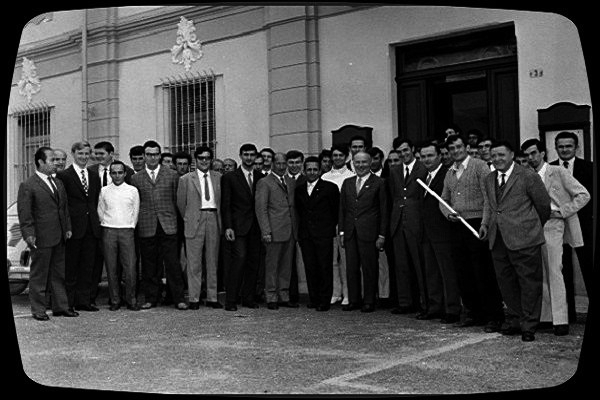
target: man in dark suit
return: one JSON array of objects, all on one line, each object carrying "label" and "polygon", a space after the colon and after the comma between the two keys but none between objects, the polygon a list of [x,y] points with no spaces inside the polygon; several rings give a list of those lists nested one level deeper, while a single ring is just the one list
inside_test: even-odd
[{"label": "man in dark suit", "polygon": [[428,311],[427,297],[421,241],[423,233],[422,209],[423,188],[417,183],[417,179],[426,180],[427,170],[420,161],[416,160],[414,154],[415,148],[409,139],[394,140],[394,146],[402,159],[402,165],[398,168],[391,168],[390,176],[387,180],[388,188],[392,203],[390,217],[390,232],[394,246],[396,284],[397,288],[398,306],[392,310],[392,314],[405,314],[417,311],[417,318],[424,318]]},{"label": "man in dark suit", "polygon": [[[560,165],[564,167],[584,186],[591,196],[593,195],[593,163],[575,156],[579,145],[577,135],[571,132],[565,131],[559,133],[555,138],[555,146],[559,159],[550,163],[550,165]],[[583,237],[583,246],[575,248],[576,253],[588,297],[592,297],[592,293],[593,250],[595,246],[593,238],[593,230],[595,218],[593,212],[593,196],[587,204],[577,212]],[[566,290],[568,309],[569,322],[573,324],[576,320],[575,295],[573,273],[572,250],[566,243],[563,247],[563,274]]]},{"label": "man in dark suit", "polygon": [[[293,306],[298,305],[299,301],[299,291],[298,270],[304,270],[304,265],[301,251],[298,242],[294,246],[292,260],[292,268],[290,282],[290,288],[289,295],[290,299],[289,303]],[[295,181],[297,186],[306,182],[306,177],[302,172],[302,167],[304,160],[304,154],[297,150],[291,150],[286,153],[287,161],[287,170],[286,175]]]},{"label": "man in dark suit", "polygon": [[225,263],[225,287],[226,295],[225,310],[230,311],[237,311],[237,301],[241,291],[242,305],[251,308],[258,308],[258,304],[254,300],[259,263],[260,237],[260,232],[255,212],[255,195],[257,182],[264,177],[262,173],[254,169],[254,161],[257,155],[257,149],[254,144],[246,143],[241,146],[239,152],[241,163],[240,168],[224,174],[222,180],[222,187],[221,208],[223,227],[225,231],[225,238],[230,244],[230,263]]},{"label": "man in dark suit", "polygon": [[534,341],[535,331],[540,319],[542,299],[542,260],[541,247],[545,242],[543,226],[550,217],[550,198],[540,177],[532,168],[524,168],[513,161],[514,155],[512,147],[508,142],[497,142],[491,146],[492,159],[496,170],[485,177],[485,189],[487,196],[480,232],[481,239],[488,237],[499,288],[507,308],[506,319],[500,330],[501,334],[510,335],[521,332],[523,341]]},{"label": "man in dark suit", "polygon": [[[446,219],[439,209],[438,200],[425,190],[422,200],[423,235],[421,246],[423,250],[428,311],[421,319],[428,319],[441,317],[441,323],[457,323],[459,319],[461,309],[459,288],[454,263],[452,257],[453,237],[454,233],[452,223]],[[443,166],[439,146],[435,142],[430,142],[421,147],[421,161],[428,172],[425,182],[436,194],[441,195],[445,177],[449,167]]]},{"label": "man in dark suit", "polygon": [[86,168],[90,155],[89,142],[77,142],[72,145],[73,164],[65,170],[57,174],[57,178],[62,181],[67,193],[68,206],[73,228],[72,238],[66,243],[65,282],[70,308],[87,311],[98,311],[97,307],[91,305],[92,292],[97,286],[98,282],[94,280],[94,256],[100,246],[101,236],[100,223],[97,210],[99,194],[101,189],[99,176],[93,171]]},{"label": "man in dark suit", "polygon": [[314,307],[318,311],[327,311],[330,307],[330,301],[333,291],[333,241],[335,237],[339,206],[339,192],[337,186],[333,183],[320,179],[320,163],[318,157],[308,157],[304,163],[305,182],[297,185],[295,192],[295,202],[299,220],[299,241],[304,262],[309,298],[308,308]]},{"label": "man in dark suit", "polygon": [[297,238],[297,220],[294,202],[294,194],[296,182],[285,174],[287,166],[286,154],[276,153],[273,161],[272,172],[257,183],[256,194],[255,210],[263,241],[266,245],[265,266],[265,291],[268,308],[275,311],[280,306],[297,308],[298,304],[290,304],[289,299],[289,292],[293,251]]},{"label": "man in dark suit", "polygon": [[[349,304],[342,307],[342,311],[350,311],[361,308],[361,312],[371,312],[375,310],[376,295],[378,283],[378,252],[383,249],[387,224],[387,204],[385,184],[383,180],[370,172],[371,157],[368,153],[360,152],[353,157],[353,163],[357,175],[347,179],[342,183],[338,221],[339,225],[339,231],[346,254],[346,268],[348,284]],[[363,301],[361,301],[361,269],[363,280]]]},{"label": "man in dark suit", "polygon": [[36,167],[36,172],[19,186],[17,209],[21,233],[31,251],[31,259],[29,287],[29,298],[33,318],[42,321],[50,320],[46,311],[46,290],[51,289],[53,296],[52,304],[53,316],[77,317],[78,313],[69,309],[65,286],[65,241],[71,238],[71,223],[67,205],[67,195],[62,183],[52,178],[56,170],[53,157],[53,150],[48,147],[41,147],[35,152],[34,159]]},{"label": "man in dark suit", "polygon": [[140,196],[140,209],[137,226],[139,235],[142,260],[142,287],[146,302],[140,308],[148,309],[156,306],[159,299],[159,285],[162,274],[162,259],[164,263],[168,284],[176,307],[181,310],[185,310],[189,308],[185,302],[182,276],[177,245],[177,193],[179,178],[177,172],[169,168],[159,165],[159,159],[161,152],[161,147],[157,142],[149,140],[144,145],[146,168],[132,176],[132,185],[138,189]]}]

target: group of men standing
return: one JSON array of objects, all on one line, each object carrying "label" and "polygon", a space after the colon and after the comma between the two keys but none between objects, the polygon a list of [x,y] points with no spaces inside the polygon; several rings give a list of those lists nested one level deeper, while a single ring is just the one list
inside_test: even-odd
[{"label": "group of men standing", "polygon": [[[565,131],[556,137],[557,153],[577,162],[558,167],[547,165],[542,142],[530,138],[522,147],[532,168],[515,164],[511,143],[491,141],[485,149],[488,161],[468,155],[466,139],[454,133],[443,142],[425,142],[417,152],[411,140],[398,138],[392,143],[395,158],[384,171],[383,152],[377,148],[367,149],[364,137],[353,137],[347,146],[336,145],[313,158],[294,150],[282,154],[247,143],[239,148],[240,165],[216,172],[227,163],[214,159],[212,148],[201,146],[194,151],[195,170],[190,173],[191,155],[161,153],[161,145],[151,140],[129,151],[133,169],[113,159],[114,148],[107,141],[94,145],[94,154],[99,164],[87,167],[92,147],[85,141],[72,145],[73,165],[57,173],[52,149],[40,148],[35,156],[37,172],[19,187],[18,209],[23,236],[32,249],[30,295],[33,318],[47,320],[46,307],[51,307],[54,315],[77,316],[77,311],[98,311],[95,301],[103,263],[107,271],[111,310],[117,310],[124,302],[129,310],[149,309],[158,304],[164,270],[170,297],[178,310],[199,309],[204,287],[207,307],[222,308],[216,296],[219,290],[219,257],[224,268],[225,310],[234,312],[239,306],[258,308],[257,293],[263,291],[268,310],[298,306],[298,263],[304,262],[310,307],[323,312],[341,300],[343,311],[371,312],[386,297],[394,314],[416,313],[417,319],[436,320],[461,327],[483,325],[486,332],[521,333],[523,341],[532,341],[540,320],[553,322],[555,335],[568,334],[569,279],[562,279],[563,255],[571,254],[562,242],[576,248],[587,289],[592,259],[581,248],[591,249],[591,237],[576,216],[590,200],[590,189],[573,177],[573,164],[591,174],[591,164],[573,157],[578,137]],[[453,162],[443,163],[443,148]]]}]

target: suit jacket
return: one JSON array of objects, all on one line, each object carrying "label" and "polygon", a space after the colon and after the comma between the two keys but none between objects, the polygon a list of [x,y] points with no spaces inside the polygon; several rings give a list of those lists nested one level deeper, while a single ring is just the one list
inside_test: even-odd
[{"label": "suit jacket", "polygon": [[255,209],[259,226],[263,235],[270,233],[272,237],[272,242],[283,242],[292,238],[297,241],[297,217],[294,203],[295,199],[294,193],[296,185],[294,180],[285,175],[285,180],[287,187],[287,192],[278,178],[272,173],[262,179],[257,183]]},{"label": "suit jacket", "polygon": [[390,220],[390,232],[393,237],[399,226],[411,233],[419,241],[422,235],[422,201],[424,190],[415,180],[420,179],[425,182],[427,174],[427,170],[423,164],[417,160],[414,165],[406,181],[404,178],[405,165],[390,169],[390,175],[387,181],[389,193],[392,202]]},{"label": "suit jacket", "polygon": [[85,234],[87,229],[88,221],[91,223],[91,227],[93,234],[96,238],[100,238],[101,230],[99,218],[97,210],[98,206],[98,202],[101,186],[100,180],[98,174],[92,170],[88,169],[88,193],[86,194],[80,178],[72,165],[57,174],[57,178],[62,181],[68,196],[68,207],[73,229],[72,234],[72,239],[81,239]]},{"label": "suit jacket", "polygon": [[497,229],[501,232],[506,247],[511,250],[518,250],[545,243],[543,226],[550,216],[550,198],[542,181],[538,174],[530,168],[526,168],[515,163],[513,171],[506,182],[502,195],[497,202],[496,197],[498,170],[492,172],[485,177],[485,185],[487,196],[487,201],[483,206],[489,210],[484,213],[484,218],[481,225],[488,225],[489,248],[492,249],[496,239]]},{"label": "suit jacket", "polygon": [[[441,211],[439,207],[439,202],[435,197],[428,193],[425,196],[425,190],[422,199],[422,217],[424,232],[424,236],[433,242],[448,242],[452,237],[454,224],[447,219]],[[436,194],[441,195],[443,189],[445,176],[448,170],[447,166],[442,165],[430,183],[429,188],[433,190]]]},{"label": "suit jacket", "polygon": [[379,235],[385,237],[387,226],[387,199],[384,180],[376,175],[372,174],[364,183],[360,191],[357,196],[356,189],[357,176],[353,176],[344,180],[341,190],[338,222],[339,226],[339,232],[343,232],[345,241],[351,239],[355,231],[358,238],[363,241],[376,241]]},{"label": "suit jacket", "polygon": [[[135,170],[127,165],[125,165],[125,183],[127,183],[131,185],[131,179],[134,174],[135,174]],[[88,170],[91,170],[95,172],[99,175],[99,164],[95,164],[93,165],[88,167]],[[102,177],[100,177],[100,181],[102,184]]]},{"label": "suit jacket", "polygon": [[259,180],[266,176],[259,171],[253,170],[253,191],[251,191],[246,177],[243,168],[239,166],[236,170],[222,176],[222,193],[221,210],[223,221],[223,229],[233,229],[236,236],[243,236],[247,235],[253,225],[258,224],[255,212],[255,196],[257,184]]},{"label": "suit jacket", "polygon": [[[589,161],[576,157],[574,158],[573,177],[585,187],[589,194],[592,197],[594,180],[593,175],[593,163]],[[593,202],[591,201],[577,212],[578,214],[581,226],[588,226],[593,225],[594,218],[593,211]],[[555,160],[549,164],[552,165],[560,165],[559,160]]]},{"label": "suit jacket", "polygon": [[132,185],[138,189],[140,197],[140,208],[137,226],[139,237],[153,237],[156,233],[158,221],[167,235],[173,235],[177,233],[177,193],[179,178],[177,172],[167,167],[161,166],[154,183],[145,168],[131,177]]},{"label": "suit jacket", "polygon": [[586,205],[590,199],[590,194],[583,185],[579,182],[563,167],[547,165],[544,180],[545,185],[552,202],[559,206],[561,217],[565,219],[565,226],[564,241],[574,247],[579,247],[584,245],[583,238],[578,216],[578,211]]},{"label": "suit jacket", "polygon": [[[184,234],[186,238],[194,238],[200,225],[200,218],[203,194],[201,188],[201,184],[197,171],[192,171],[180,177],[177,193],[177,206],[183,218],[184,224]],[[213,189],[217,211],[218,232],[213,232],[218,235],[221,234],[221,174],[210,170],[209,174]]]},{"label": "suit jacket", "polygon": [[332,238],[336,236],[336,226],[338,221],[339,199],[340,195],[337,185],[331,182],[318,179],[309,197],[308,193],[306,181],[296,187],[295,194],[295,203],[299,219],[299,227],[298,232],[300,240],[311,237],[318,238]]},{"label": "suit jacket", "polygon": [[50,189],[38,175],[34,174],[22,183],[20,184],[18,192],[18,201],[17,208],[20,228],[23,239],[34,235],[36,239],[36,247],[41,248],[53,247],[57,245],[61,242],[61,238],[66,240],[66,233],[71,230],[71,222],[68,210],[67,201],[67,194],[63,184],[60,180],[54,179],[58,190],[58,196],[54,195]]}]

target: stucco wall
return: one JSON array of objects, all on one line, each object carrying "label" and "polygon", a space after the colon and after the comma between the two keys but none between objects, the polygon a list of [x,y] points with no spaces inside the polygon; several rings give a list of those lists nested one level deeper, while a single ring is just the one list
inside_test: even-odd
[{"label": "stucco wall", "polygon": [[32,24],[22,27],[23,29],[21,36],[20,43],[21,46],[25,46],[37,41],[43,40],[69,32],[81,29],[83,18],[83,10],[71,10],[67,11],[61,11],[53,12],[52,21],[44,22],[37,24]]}]

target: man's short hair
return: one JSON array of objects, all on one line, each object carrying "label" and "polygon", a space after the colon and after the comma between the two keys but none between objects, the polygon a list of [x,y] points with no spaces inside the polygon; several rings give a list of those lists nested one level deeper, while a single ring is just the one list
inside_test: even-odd
[{"label": "man's short hair", "polygon": [[160,157],[160,161],[162,164],[163,159],[167,157],[171,158],[173,161],[173,154],[169,152],[163,152]]},{"label": "man's short hair", "polygon": [[262,154],[263,152],[267,152],[271,154],[272,158],[275,154],[274,150],[268,147],[264,147],[266,148],[261,149],[259,153]]},{"label": "man's short hair", "polygon": [[137,156],[144,155],[144,147],[141,145],[138,145],[131,147],[129,151],[129,156]]},{"label": "man's short hair", "polygon": [[373,147],[369,149],[368,148],[367,152],[372,158],[376,156],[377,155],[379,155],[382,161],[384,158],[384,154],[382,150],[378,147]]},{"label": "man's short hair", "polygon": [[103,149],[108,153],[114,153],[114,147],[110,142],[106,141],[102,141],[94,145],[94,149],[98,149],[102,148]]},{"label": "man's short hair", "polygon": [[456,141],[461,140],[464,146],[465,145],[466,147],[467,143],[467,142],[463,135],[459,134],[451,134],[453,135],[449,135],[446,139],[446,143],[448,146],[455,143]]},{"label": "man's short hair", "polygon": [[192,159],[191,155],[187,152],[183,151],[178,151],[180,152],[176,152],[173,156],[173,162],[175,163],[177,159],[185,159],[189,162],[187,163],[190,164],[192,163]]},{"label": "man's short hair", "polygon": [[156,141],[152,140],[147,140],[143,145],[144,153],[147,147],[148,148],[158,148],[160,153],[161,151],[161,147]]},{"label": "man's short hair", "polygon": [[483,142],[488,141],[492,142],[492,144],[494,140],[493,138],[489,136],[486,136],[481,138],[477,141],[477,145],[478,145]]},{"label": "man's short hair", "polygon": [[246,143],[242,145],[239,150],[239,155],[240,155],[244,152],[251,151],[258,152],[256,146],[252,143]]},{"label": "man's short hair", "polygon": [[122,161],[118,160],[114,160],[110,165],[109,167],[109,171],[112,171],[112,166],[115,165],[122,165],[123,167],[123,171],[126,171],[126,167],[124,163]]},{"label": "man's short hair", "polygon": [[554,140],[556,145],[560,139],[573,139],[576,147],[577,145],[578,147],[578,137],[575,133],[567,131],[563,131],[559,133],[558,133],[555,138]]},{"label": "man's short hair", "polygon": [[89,142],[84,140],[82,141],[78,141],[74,143],[73,144],[71,147],[71,152],[74,153],[75,151],[83,149],[85,147],[87,147],[91,149],[91,146]]},{"label": "man's short hair", "polygon": [[329,149],[325,148],[324,150],[323,148],[318,157],[319,163],[321,163],[324,158],[327,157],[332,158],[332,151]]},{"label": "man's short hair", "polygon": [[505,147],[509,150],[514,153],[514,149],[511,143],[505,140],[500,140],[492,143],[491,148],[490,150],[495,148],[504,146]]},{"label": "man's short hair", "polygon": [[395,149],[398,149],[401,145],[405,143],[408,144],[409,148],[413,149],[414,148],[414,144],[413,143],[410,139],[402,137],[398,137],[394,138],[392,145],[394,150]]},{"label": "man's short hair", "polygon": [[213,159],[214,154],[211,148],[207,146],[198,146],[195,150],[194,154],[194,158],[196,158],[201,154],[205,152],[208,152],[210,155],[210,159]]},{"label": "man's short hair", "polygon": [[353,141],[358,140],[362,141],[365,147],[366,147],[367,143],[366,138],[360,135],[355,135],[349,140],[348,145],[348,147],[350,147]]},{"label": "man's short hair", "polygon": [[301,151],[295,150],[291,150],[286,153],[286,157],[289,161],[289,159],[293,159],[300,158],[302,162],[304,159],[304,155]]},{"label": "man's short hair", "polygon": [[428,147],[434,147],[436,154],[440,155],[441,153],[441,147],[439,143],[435,140],[429,140],[424,142],[423,142],[420,147],[420,149],[422,149]]},{"label": "man's short hair", "polygon": [[344,153],[345,156],[348,156],[349,152],[349,150],[348,146],[343,145],[338,143],[339,144],[334,144],[331,149],[332,154],[332,156],[334,151],[338,151]]},{"label": "man's short hair", "polygon": [[304,161],[304,167],[306,167],[307,163],[312,162],[317,163],[320,168],[320,161],[319,157],[315,156],[308,156]]},{"label": "man's short hair", "polygon": [[540,140],[536,138],[533,138],[529,139],[524,142],[523,143],[520,148],[523,152],[528,148],[535,145],[538,151],[541,152],[546,152],[546,148]]},{"label": "man's short hair", "polygon": [[53,151],[53,149],[49,147],[45,146],[41,146],[35,153],[34,156],[34,162],[36,166],[36,167],[40,167],[39,160],[46,161],[47,157],[46,156],[46,151]]}]

